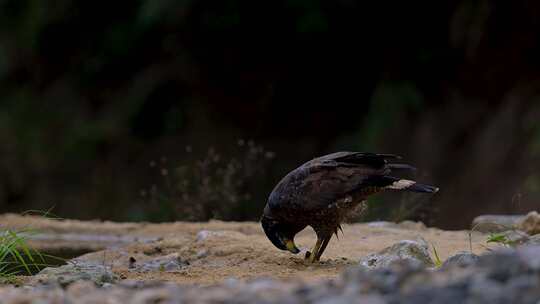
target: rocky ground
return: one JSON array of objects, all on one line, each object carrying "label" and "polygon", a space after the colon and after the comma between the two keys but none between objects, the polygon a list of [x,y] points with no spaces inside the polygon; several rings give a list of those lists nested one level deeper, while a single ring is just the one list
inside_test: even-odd
[{"label": "rocky ground", "polygon": [[[303,257],[275,249],[265,237],[257,223],[226,223],[222,222],[146,224],[50,220],[39,217],[24,217],[13,215],[0,216],[1,228],[24,229],[30,228],[34,230],[32,245],[44,252],[60,255],[87,253],[73,259],[66,265],[56,268],[49,268],[34,276],[21,278],[18,287],[7,285],[0,288],[1,303],[117,303],[169,303],[190,302],[213,303],[340,303],[348,302],[387,303],[536,303],[540,298],[540,249],[531,245],[538,242],[538,235],[532,236],[538,227],[537,214],[527,217],[490,219],[489,224],[505,221],[506,229],[498,229],[504,236],[503,240],[518,240],[514,243],[487,243],[489,229],[483,224],[475,223],[477,231],[444,231],[410,222],[395,224],[383,222],[347,225],[339,240],[333,238],[321,263],[314,265],[304,262]],[[312,231],[305,230],[297,238],[297,244],[306,248],[315,242]]]}]

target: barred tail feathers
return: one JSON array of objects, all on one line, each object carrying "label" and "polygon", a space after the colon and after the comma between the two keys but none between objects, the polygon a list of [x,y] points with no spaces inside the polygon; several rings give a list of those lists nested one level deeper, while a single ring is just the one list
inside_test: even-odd
[{"label": "barred tail feathers", "polygon": [[416,192],[427,193],[434,193],[438,192],[439,188],[432,186],[418,183],[415,181],[404,179],[396,179],[395,181],[388,185],[383,188],[395,190],[400,190]]}]

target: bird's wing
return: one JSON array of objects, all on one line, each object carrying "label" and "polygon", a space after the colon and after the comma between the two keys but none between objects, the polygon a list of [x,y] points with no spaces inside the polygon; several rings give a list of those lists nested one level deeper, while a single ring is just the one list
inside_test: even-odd
[{"label": "bird's wing", "polygon": [[374,168],[378,168],[387,164],[387,159],[401,159],[401,157],[397,155],[391,154],[381,154],[362,152],[337,152],[314,159],[311,163],[318,164],[338,164],[342,166],[350,166],[363,165]]},{"label": "bird's wing", "polygon": [[338,152],[314,160],[306,165],[307,176],[303,180],[302,189],[301,194],[305,210],[317,210],[321,208],[325,208],[348,195],[359,190],[366,182],[376,176],[383,176],[391,172],[386,159],[393,158],[398,158],[398,156],[386,154],[379,154],[356,152]]}]

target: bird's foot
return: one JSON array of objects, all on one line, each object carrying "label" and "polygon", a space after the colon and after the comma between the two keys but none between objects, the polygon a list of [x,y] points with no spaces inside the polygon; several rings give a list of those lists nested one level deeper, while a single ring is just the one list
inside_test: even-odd
[{"label": "bird's foot", "polygon": [[309,252],[311,251],[306,251],[306,253],[304,259],[307,262],[312,264],[319,261],[316,258],[316,254]]}]

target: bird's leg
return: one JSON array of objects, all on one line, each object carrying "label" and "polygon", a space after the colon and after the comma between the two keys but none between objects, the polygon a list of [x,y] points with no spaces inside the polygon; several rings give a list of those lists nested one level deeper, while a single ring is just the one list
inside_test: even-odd
[{"label": "bird's leg", "polygon": [[319,261],[330,240],[332,236],[333,235],[329,234],[331,235],[323,239],[321,246],[320,246],[318,251],[314,259],[317,261]]},{"label": "bird's leg", "polygon": [[311,263],[313,263],[320,260],[320,256],[321,257],[329,242],[332,236],[332,234],[329,235],[322,238],[318,236],[317,241],[314,247],[312,252],[308,255],[306,255],[306,260],[307,260]]},{"label": "bird's leg", "polygon": [[307,252],[305,258],[305,260],[310,261],[308,262],[313,263],[316,255],[320,248],[322,244],[322,241],[318,236],[317,239],[316,243],[311,252]]}]

